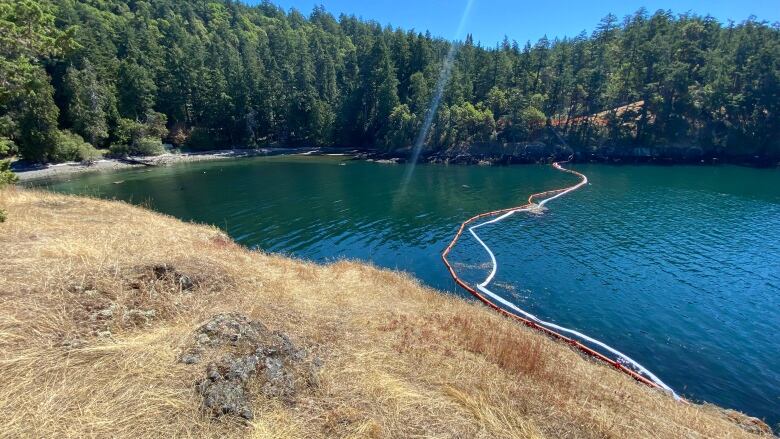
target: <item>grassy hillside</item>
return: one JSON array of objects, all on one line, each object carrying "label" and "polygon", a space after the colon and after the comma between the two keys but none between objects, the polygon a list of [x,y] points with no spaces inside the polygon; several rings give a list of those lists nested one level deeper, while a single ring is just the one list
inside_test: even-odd
[{"label": "grassy hillside", "polygon": [[323,266],[248,250],[237,245],[216,228],[190,224],[126,204],[10,188],[0,192],[0,204],[9,214],[0,230],[0,437],[47,437],[232,436],[274,438],[317,437],[599,438],[648,437],[752,437],[737,422],[754,427],[747,418],[711,406],[687,405],[637,383],[618,372],[584,358],[567,347],[502,318],[483,307],[426,288],[407,276],[348,261]]}]

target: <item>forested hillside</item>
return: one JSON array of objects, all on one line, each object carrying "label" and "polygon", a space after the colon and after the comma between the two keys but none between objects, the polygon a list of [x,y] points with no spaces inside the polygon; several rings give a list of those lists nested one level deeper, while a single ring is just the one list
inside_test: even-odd
[{"label": "forested hillside", "polygon": [[413,144],[425,116],[450,45],[458,44],[452,74],[424,144],[433,149],[478,142],[510,143],[535,139],[551,124],[577,149],[609,144],[624,147],[681,144],[697,145],[718,155],[780,156],[780,26],[752,19],[738,24],[722,24],[712,18],[641,10],[623,19],[607,15],[592,34],[526,44],[510,41],[486,48],[469,37],[455,44],[414,30],[394,29],[350,16],[334,17],[319,7],[308,16],[265,3],[252,7],[230,0],[0,0],[0,156],[17,155],[36,162],[91,158],[96,148],[110,148],[115,155],[160,152],[162,141],[190,149],[270,145],[324,145],[394,149]]}]

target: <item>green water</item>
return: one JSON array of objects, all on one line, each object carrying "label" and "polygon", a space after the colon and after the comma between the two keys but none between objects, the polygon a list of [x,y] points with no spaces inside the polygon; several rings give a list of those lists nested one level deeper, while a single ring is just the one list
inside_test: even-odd
[{"label": "green water", "polygon": [[[540,317],[585,332],[630,355],[683,395],[739,409],[773,423],[780,422],[780,262],[780,171],[730,167],[674,167],[581,165],[574,168],[588,175],[591,185],[550,203],[544,215],[517,214],[504,221],[480,229],[480,235],[495,252],[500,268],[491,289]],[[576,179],[543,166],[481,167],[421,165],[416,169],[407,188],[401,189],[405,167],[346,160],[339,157],[269,157],[80,176],[71,180],[45,183],[51,190],[127,200],[185,219],[218,225],[243,245],[319,261],[347,258],[367,260],[384,267],[409,271],[429,285],[461,295],[438,257],[464,218],[483,211],[523,204],[528,194],[573,183]],[[481,282],[490,268],[488,255],[466,234],[450,256],[460,274],[470,282]]]}]

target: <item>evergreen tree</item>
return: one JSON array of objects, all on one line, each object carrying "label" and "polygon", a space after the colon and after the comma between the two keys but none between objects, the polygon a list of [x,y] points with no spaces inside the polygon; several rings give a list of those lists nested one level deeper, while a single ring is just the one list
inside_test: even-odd
[{"label": "evergreen tree", "polygon": [[51,159],[58,141],[58,123],[59,111],[54,101],[54,89],[50,83],[50,79],[43,70],[38,70],[34,76],[30,78],[24,87],[26,93],[23,97],[19,115],[18,128],[19,132],[18,141],[20,152],[23,158],[36,162],[43,162]]},{"label": "evergreen tree", "polygon": [[83,69],[77,69],[71,66],[66,71],[64,83],[65,93],[68,97],[67,116],[73,130],[94,146],[101,146],[109,135],[108,128],[108,113],[107,108],[110,104],[109,100],[111,95],[107,92],[104,86],[98,82],[96,72],[89,62],[85,61]]},{"label": "evergreen tree", "polygon": [[119,94],[119,108],[120,114],[124,117],[139,119],[154,107],[156,99],[157,87],[154,78],[149,70],[145,67],[130,59],[126,59],[121,62],[118,70],[117,87]]},{"label": "evergreen tree", "polygon": [[753,19],[725,25],[709,17],[641,10],[621,21],[608,14],[590,35],[520,44],[506,38],[493,47],[483,47],[469,34],[463,41],[449,42],[424,33],[389,28],[351,16],[334,17],[319,6],[307,17],[295,10],[287,12],[267,1],[253,7],[231,0],[69,0],[0,0],[0,156],[16,154],[39,162],[73,155],[56,148],[84,149],[80,137],[97,146],[114,145],[114,149],[155,144],[166,138],[182,147],[205,148],[278,144],[407,147],[426,115],[446,54],[455,53],[454,64],[426,146],[439,149],[476,141],[523,142],[543,137],[548,120],[575,148],[588,149],[598,144],[619,147],[695,144],[716,155],[780,157],[779,95],[780,91],[780,27]]}]

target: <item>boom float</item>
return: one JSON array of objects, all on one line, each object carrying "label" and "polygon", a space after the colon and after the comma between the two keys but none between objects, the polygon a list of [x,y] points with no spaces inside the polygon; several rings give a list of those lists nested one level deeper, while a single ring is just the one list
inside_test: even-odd
[{"label": "boom float", "polygon": [[[563,188],[532,194],[525,205],[478,214],[463,222],[455,236],[442,254],[442,260],[456,283],[482,302],[500,313],[539,331],[553,338],[563,341],[584,353],[606,363],[627,374],[638,381],[651,387],[663,389],[671,394],[677,399],[681,399],[672,389],[646,368],[623,353],[598,340],[577,331],[545,321],[526,311],[487,288],[497,272],[498,266],[495,256],[491,250],[477,234],[475,230],[486,225],[496,223],[518,212],[535,211],[540,210],[546,203],[578,189],[589,183],[586,175],[560,165],[567,162],[555,162],[551,165],[557,170],[575,175],[581,179],[577,184]],[[473,287],[458,277],[447,257],[467,227],[469,232],[485,250],[491,259],[492,269],[483,282]],[[616,357],[610,358],[587,345],[596,346]],[[493,218],[469,227],[469,225],[480,219],[489,217]]]}]

